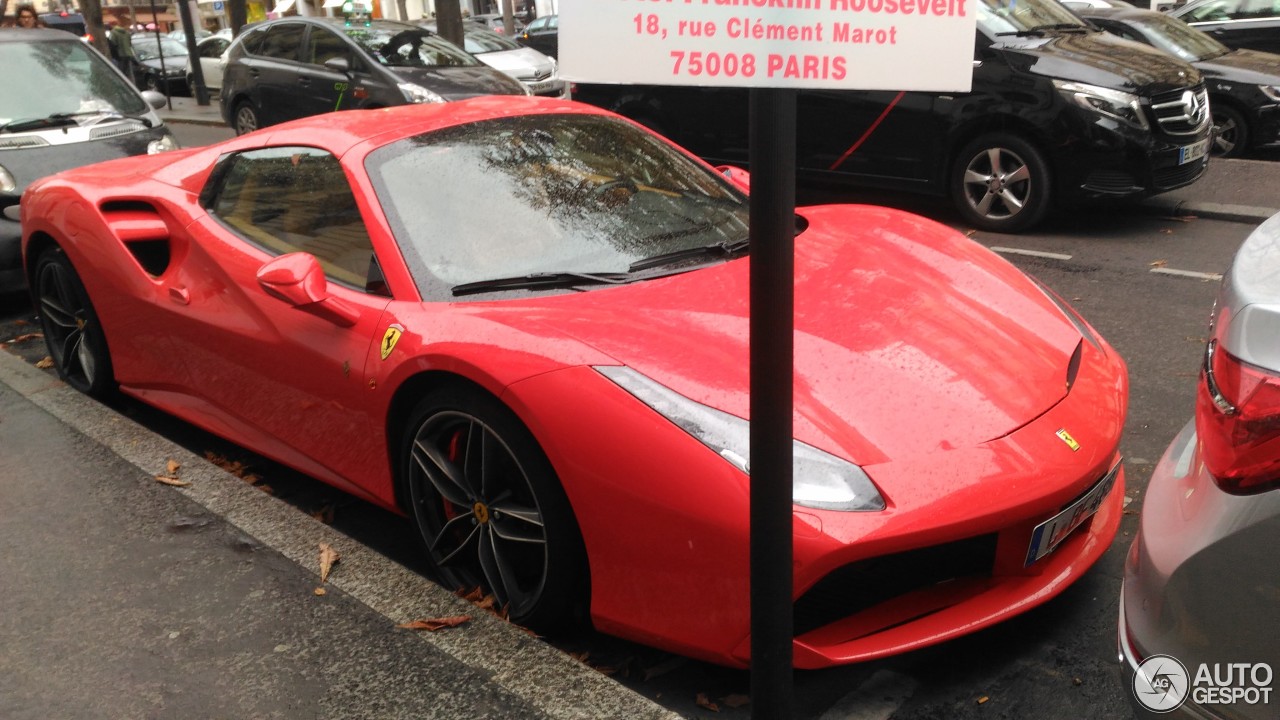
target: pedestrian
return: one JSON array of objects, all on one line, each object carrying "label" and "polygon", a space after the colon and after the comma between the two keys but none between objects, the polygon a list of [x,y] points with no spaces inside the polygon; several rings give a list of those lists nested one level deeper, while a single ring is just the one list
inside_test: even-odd
[{"label": "pedestrian", "polygon": [[16,27],[21,28],[36,28],[44,25],[40,20],[33,5],[24,3],[16,6]]},{"label": "pedestrian", "polygon": [[129,15],[107,16],[105,23],[109,29],[107,35],[107,39],[113,61],[124,75],[136,85],[137,81],[135,75],[136,55],[132,47],[130,31],[126,29],[130,22]]}]

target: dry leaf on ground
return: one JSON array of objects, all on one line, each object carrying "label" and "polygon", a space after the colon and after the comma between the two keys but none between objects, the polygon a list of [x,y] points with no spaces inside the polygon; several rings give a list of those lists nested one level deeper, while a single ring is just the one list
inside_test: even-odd
[{"label": "dry leaf on ground", "polygon": [[337,564],[340,560],[340,555],[332,546],[327,543],[319,543],[320,557],[320,578],[322,585],[327,579],[333,566]]},{"label": "dry leaf on ground", "polygon": [[472,618],[468,615],[414,620],[410,622],[397,625],[400,628],[414,630],[422,630],[433,632],[447,628],[456,627],[469,622]]},{"label": "dry leaf on ground", "polygon": [[1164,259],[1160,259],[1152,262],[1150,264],[1151,267],[1155,267],[1160,268],[1167,266],[1168,261]]},{"label": "dry leaf on ground", "polygon": [[742,694],[731,694],[721,699],[721,702],[727,707],[732,708],[736,708],[744,706],[750,703],[750,697]]},{"label": "dry leaf on ground", "polygon": [[978,698],[976,702],[978,704],[983,704],[989,701],[989,696],[983,696],[979,698]]},{"label": "dry leaf on ground", "polygon": [[713,702],[711,702],[705,693],[698,693],[695,699],[695,704],[698,706],[713,712],[719,712],[719,708],[717,704]]},{"label": "dry leaf on ground", "polygon": [[15,343],[20,343],[38,339],[43,339],[44,337],[43,333],[36,332],[19,335],[8,342]]},{"label": "dry leaf on ground", "polygon": [[39,369],[48,369],[54,367],[54,361],[51,356],[46,356],[40,360],[35,363],[35,367]]},{"label": "dry leaf on ground", "polygon": [[157,475],[153,478],[158,482],[168,485],[178,487],[185,487],[191,484],[189,481],[179,479],[179,478],[167,475]]},{"label": "dry leaf on ground", "polygon": [[313,594],[317,596],[323,596],[327,594],[326,589],[322,587],[318,587],[314,589]]},{"label": "dry leaf on ground", "polygon": [[167,472],[170,476],[176,475],[178,471],[181,467],[180,463],[173,459],[169,459],[166,466]]}]

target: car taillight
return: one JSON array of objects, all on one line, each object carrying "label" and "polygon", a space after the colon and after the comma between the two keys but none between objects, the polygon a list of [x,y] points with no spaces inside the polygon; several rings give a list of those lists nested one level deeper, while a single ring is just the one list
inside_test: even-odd
[{"label": "car taillight", "polygon": [[1206,467],[1224,491],[1234,494],[1252,494],[1280,487],[1280,375],[1246,363],[1224,351],[1214,339],[1207,344],[1201,386],[1197,401],[1196,422],[1201,454]]}]

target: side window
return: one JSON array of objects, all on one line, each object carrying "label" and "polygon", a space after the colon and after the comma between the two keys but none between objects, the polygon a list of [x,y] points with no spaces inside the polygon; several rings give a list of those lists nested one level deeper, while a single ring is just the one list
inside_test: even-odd
[{"label": "side window", "polygon": [[547,29],[551,30],[554,29],[558,29],[558,15],[549,17],[547,25]]},{"label": "side window", "polygon": [[211,182],[215,187],[202,195],[202,202],[209,212],[245,239],[274,255],[303,251],[315,256],[329,278],[354,288],[377,294],[387,294],[371,243],[346,177],[337,159],[323,150],[306,147],[277,147],[246,152],[223,159]]},{"label": "side window", "polygon": [[313,27],[308,39],[308,47],[306,57],[307,62],[317,65],[322,65],[330,59],[341,58],[348,58],[349,54],[347,43],[337,35],[323,28]]},{"label": "side window", "polygon": [[266,35],[257,48],[257,54],[266,57],[294,61],[298,60],[304,30],[305,26],[299,23],[286,23],[272,26],[267,29]]},{"label": "side window", "polygon": [[221,39],[216,39],[206,43],[197,50],[200,57],[209,58],[219,58],[229,45],[229,42]]},{"label": "side window", "polygon": [[1188,11],[1185,18],[1187,22],[1209,22],[1224,21],[1230,19],[1229,11],[1237,7],[1235,3],[1229,3],[1222,0],[1212,1]]},{"label": "side window", "polygon": [[546,26],[547,22],[546,18],[539,18],[532,22],[526,29],[527,31],[532,32],[541,31]]}]

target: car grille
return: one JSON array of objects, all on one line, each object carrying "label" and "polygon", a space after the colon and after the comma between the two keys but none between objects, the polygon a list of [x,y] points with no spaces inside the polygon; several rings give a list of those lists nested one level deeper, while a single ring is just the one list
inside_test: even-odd
[{"label": "car grille", "polygon": [[1200,131],[1209,118],[1209,102],[1206,89],[1202,86],[1195,88],[1189,88],[1161,94],[1153,97],[1151,109],[1161,130],[1168,135],[1179,136],[1193,135]]},{"label": "car grille", "polygon": [[1182,165],[1155,171],[1153,175],[1153,183],[1155,188],[1159,190],[1167,190],[1183,186],[1195,180],[1207,168],[1206,160],[1200,160]]},{"label": "car grille", "polygon": [[1133,175],[1122,170],[1095,170],[1089,174],[1084,183],[1084,187],[1090,191],[1107,194],[1130,194],[1142,189]]},{"label": "car grille", "polygon": [[862,560],[837,569],[822,579],[795,602],[793,612],[794,634],[798,636],[911,592],[932,587],[941,583],[962,578],[989,577],[993,568],[997,536],[989,534],[955,542]]}]

